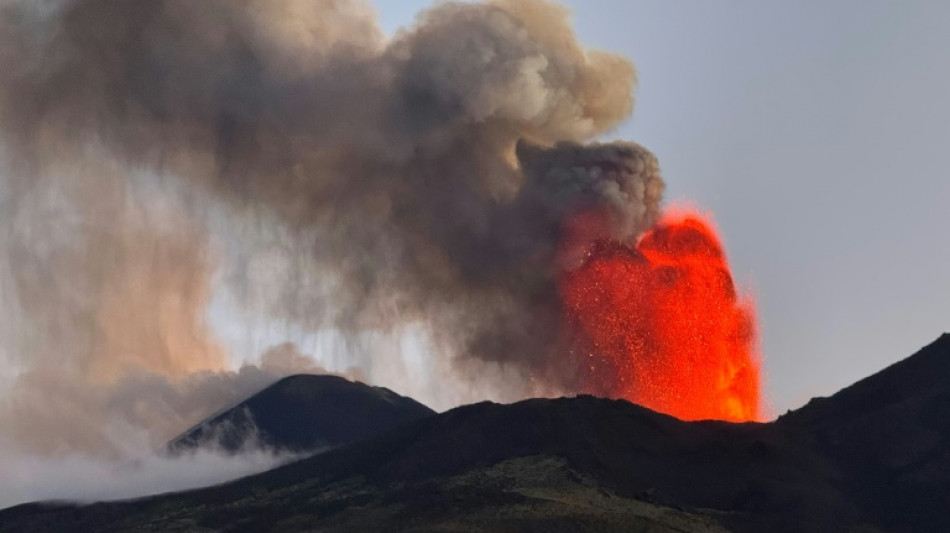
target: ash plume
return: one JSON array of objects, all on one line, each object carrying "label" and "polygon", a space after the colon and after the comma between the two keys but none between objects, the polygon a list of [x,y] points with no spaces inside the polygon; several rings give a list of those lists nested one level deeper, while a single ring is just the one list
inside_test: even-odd
[{"label": "ash plume", "polygon": [[[0,331],[10,340],[0,354],[13,369],[16,387],[57,375],[81,392],[107,390],[111,399],[81,402],[114,406],[137,376],[146,375],[175,389],[199,376],[234,375],[230,358],[206,319],[216,282],[236,296],[237,304],[307,331],[335,330],[347,337],[421,327],[432,350],[430,389],[401,391],[441,408],[487,395],[503,400],[573,390],[576,370],[558,333],[562,320],[555,287],[557,271],[571,266],[559,261],[558,241],[566,216],[593,208],[608,214],[610,238],[629,242],[657,220],[663,188],[656,159],[633,142],[590,143],[628,117],[633,108],[634,66],[617,55],[584,48],[574,38],[568,10],[543,0],[440,3],[390,39],[381,34],[368,4],[338,0],[3,0],[0,4],[0,135],[2,139],[2,306],[13,318]],[[376,382],[392,381],[386,362],[372,357],[349,361]],[[475,381],[484,387],[466,394],[446,390]],[[254,268],[266,256],[285,269]],[[284,236],[278,243],[260,237],[272,231]],[[101,407],[94,417],[111,416],[111,407]]]}]

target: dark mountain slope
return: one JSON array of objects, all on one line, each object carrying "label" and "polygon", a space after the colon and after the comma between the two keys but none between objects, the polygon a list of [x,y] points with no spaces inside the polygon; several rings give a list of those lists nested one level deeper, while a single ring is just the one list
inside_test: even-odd
[{"label": "dark mountain slope", "polygon": [[401,396],[387,389],[350,381],[342,377],[326,375],[296,375],[282,379],[234,407],[205,420],[174,439],[167,446],[174,453],[205,446],[234,452],[246,445],[264,445],[278,450],[307,451],[325,447],[332,447],[362,439],[394,426],[432,415],[434,411],[410,398]]},{"label": "dark mountain slope", "polygon": [[854,531],[946,531],[950,471],[945,462],[950,451],[946,411],[950,382],[950,336],[945,336],[909,359],[770,424],[686,423],[625,402],[584,397],[553,400],[530,400],[511,405],[475,404],[413,422],[367,439],[261,474],[217,487],[133,501],[83,506],[31,504],[0,512],[0,529],[7,531],[137,531],[177,529],[183,531],[577,531]]},{"label": "dark mountain slope", "polygon": [[809,436],[817,452],[833,461],[842,474],[836,487],[853,496],[857,505],[885,529],[911,531],[950,531],[950,335],[946,334],[914,355],[827,398],[815,399],[801,409],[781,418],[776,424],[792,432]]},{"label": "dark mountain slope", "polygon": [[[732,527],[794,531],[829,524],[843,527],[857,522],[845,498],[825,481],[832,476],[824,463],[768,424],[687,423],[620,401],[583,397],[573,399],[531,400],[512,405],[478,404],[461,408],[259,475],[215,488],[153,498],[131,503],[109,503],[79,508],[19,507],[0,514],[0,524],[32,530],[146,530],[152,524],[157,531],[172,524],[232,531],[289,531],[325,528],[357,532],[361,517],[372,517],[388,531],[440,531],[445,523],[466,526],[461,531],[629,531],[634,523],[655,531],[689,531],[681,522],[702,524],[696,531],[714,528],[717,523]],[[497,516],[509,512],[520,518],[513,523],[493,523],[485,511]],[[642,523],[651,512],[665,516],[662,520]],[[546,507],[553,501],[559,502],[563,517]],[[609,521],[626,509],[626,521]],[[639,505],[646,510],[639,514],[628,510]],[[564,502],[583,501],[565,509]]]}]

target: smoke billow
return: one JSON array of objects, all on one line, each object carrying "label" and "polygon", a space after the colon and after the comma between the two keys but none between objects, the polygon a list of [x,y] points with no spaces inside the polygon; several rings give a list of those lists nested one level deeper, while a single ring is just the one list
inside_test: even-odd
[{"label": "smoke billow", "polygon": [[[578,45],[566,9],[542,0],[440,3],[390,39],[383,35],[363,2],[292,0],[3,0],[0,4],[0,126],[3,168],[0,298],[11,319],[2,328],[13,385],[2,416],[34,421],[56,416],[48,436],[29,423],[3,422],[17,441],[39,447],[97,449],[107,420],[132,420],[130,426],[154,428],[157,420],[178,421],[218,407],[231,394],[187,393],[203,379],[235,392],[242,377],[205,316],[216,291],[227,292],[234,304],[308,332],[331,331],[350,339],[420,330],[428,349],[430,377],[399,387],[379,354],[348,360],[369,378],[441,407],[487,395],[500,399],[577,390],[577,368],[566,354],[556,287],[557,274],[574,260],[558,245],[566,217],[595,208],[607,215],[606,237],[629,242],[657,220],[663,185],[654,156],[634,143],[589,144],[631,114],[636,71],[628,60]],[[57,405],[37,391],[56,388]],[[76,413],[74,424],[59,425]]]}]

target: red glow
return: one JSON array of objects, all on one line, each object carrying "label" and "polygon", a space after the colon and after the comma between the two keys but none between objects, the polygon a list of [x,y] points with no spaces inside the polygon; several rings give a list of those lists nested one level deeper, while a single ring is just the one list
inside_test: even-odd
[{"label": "red glow", "polygon": [[577,245],[586,242],[579,256],[580,266],[562,275],[559,286],[566,313],[576,332],[575,356],[580,362],[586,389],[598,395],[622,398],[685,420],[712,419],[739,421],[760,419],[760,369],[753,301],[737,295],[720,241],[710,221],[697,213],[681,209],[668,213],[632,247],[610,240],[586,241],[599,223],[597,214],[588,212],[573,218],[565,233],[565,244],[577,253]]}]

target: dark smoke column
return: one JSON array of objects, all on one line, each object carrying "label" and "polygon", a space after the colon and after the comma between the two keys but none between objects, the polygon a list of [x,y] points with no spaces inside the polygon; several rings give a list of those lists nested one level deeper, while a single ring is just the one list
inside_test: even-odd
[{"label": "dark smoke column", "polygon": [[[416,24],[389,41],[380,34],[369,8],[361,2],[290,0],[77,0],[52,3],[10,0],[0,6],[0,122],[7,153],[14,216],[29,221],[41,216],[27,199],[57,179],[51,168],[74,166],[66,196],[85,229],[68,246],[106,257],[127,254],[135,239],[109,239],[108,249],[93,251],[104,229],[87,221],[104,206],[125,205],[127,194],[107,195],[99,189],[136,191],[138,232],[161,231],[148,225],[151,195],[131,182],[159,175],[176,183],[174,208],[187,218],[202,221],[205,205],[191,196],[211,195],[239,216],[277,217],[305,247],[287,247],[320,286],[309,291],[290,281],[274,289],[266,309],[271,315],[311,329],[335,328],[347,333],[391,330],[407,323],[424,323],[444,361],[438,368],[455,375],[480,374],[489,364],[507,376],[496,396],[507,400],[534,393],[576,391],[578,367],[569,358],[556,282],[560,272],[577,267],[584,258],[563,242],[564,221],[578,212],[599,211],[607,221],[587,237],[631,243],[657,220],[663,185],[654,156],[633,143],[586,144],[618,125],[633,111],[634,65],[618,56],[579,46],[564,8],[542,0],[441,4],[419,16]],[[17,258],[16,298],[33,301],[27,315],[38,323],[66,316],[99,317],[105,306],[88,280],[102,277],[97,262],[76,274],[58,265],[48,274],[80,293],[91,286],[93,293],[67,306],[45,280],[19,274],[44,261],[25,236],[11,236],[4,243]],[[102,349],[75,358],[122,360],[108,342]],[[188,246],[204,247],[201,223],[189,228]],[[208,264],[192,260],[194,280],[208,277]],[[148,310],[135,305],[128,314],[149,322]],[[172,375],[187,364],[153,364]],[[230,284],[247,283],[236,268]],[[197,316],[206,298],[193,298]],[[155,356],[177,361],[178,352]],[[113,179],[96,178],[107,167]]]}]

